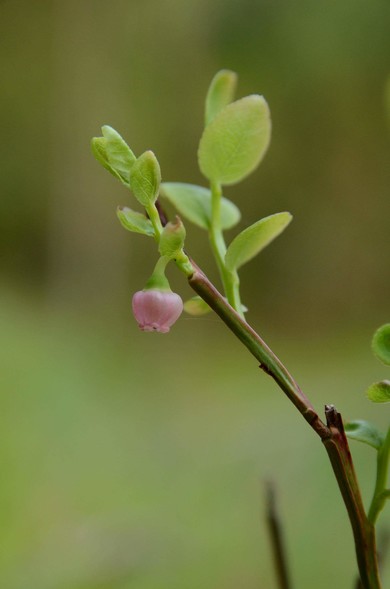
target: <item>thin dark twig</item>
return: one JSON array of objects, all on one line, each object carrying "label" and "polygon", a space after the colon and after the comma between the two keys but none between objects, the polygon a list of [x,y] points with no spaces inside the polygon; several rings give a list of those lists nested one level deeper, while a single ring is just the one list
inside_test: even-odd
[{"label": "thin dark twig", "polygon": [[275,487],[273,483],[268,481],[266,484],[266,517],[271,544],[277,580],[279,589],[292,589],[292,585],[287,562],[287,558],[281,522],[278,512],[276,498]]}]

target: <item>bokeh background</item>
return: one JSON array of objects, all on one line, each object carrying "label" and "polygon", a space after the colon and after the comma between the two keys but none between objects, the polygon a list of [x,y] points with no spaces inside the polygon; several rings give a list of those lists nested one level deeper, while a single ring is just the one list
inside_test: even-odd
[{"label": "bokeh background", "polygon": [[[387,407],[372,407],[363,395],[368,383],[388,376],[369,351],[373,329],[389,320],[390,135],[386,119],[385,88],[390,68],[390,4],[383,0],[296,1],[268,0],[41,0],[3,0],[0,4],[1,124],[0,275],[1,410],[0,415],[0,586],[9,589],[265,589],[276,587],[264,517],[264,479],[276,482],[294,582],[300,588],[351,587],[355,572],[353,543],[346,516],[323,448],[292,407],[216,317],[182,318],[168,336],[140,334],[130,312],[131,294],[144,286],[156,258],[153,241],[124,231],[116,221],[115,206],[131,203],[131,195],[93,160],[88,143],[104,123],[116,127],[137,154],[152,148],[158,156],[165,180],[203,183],[195,158],[202,127],[204,96],[213,74],[224,66],[239,72],[239,96],[259,91],[269,100],[273,120],[273,143],[260,168],[243,183],[224,192],[243,209],[241,228],[272,212],[290,210],[295,221],[279,239],[241,272],[249,319],[286,363],[320,411],[325,403],[335,403],[346,419],[366,417],[384,428],[388,422]],[[353,451],[366,503],[370,500],[374,471],[374,451],[354,443]],[[218,281],[202,231],[188,227],[188,250],[214,280]],[[191,292],[173,267],[170,275],[173,287],[187,299]]]}]

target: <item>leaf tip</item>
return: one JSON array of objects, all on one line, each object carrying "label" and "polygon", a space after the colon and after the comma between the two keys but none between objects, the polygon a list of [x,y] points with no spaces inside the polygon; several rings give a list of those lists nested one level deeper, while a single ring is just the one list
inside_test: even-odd
[{"label": "leaf tip", "polygon": [[382,362],[387,365],[390,365],[390,323],[385,324],[378,328],[374,334],[371,344],[372,350],[375,356]]}]

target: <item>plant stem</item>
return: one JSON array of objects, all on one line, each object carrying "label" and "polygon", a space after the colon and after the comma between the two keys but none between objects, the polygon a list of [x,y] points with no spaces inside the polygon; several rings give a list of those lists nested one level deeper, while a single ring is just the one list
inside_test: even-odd
[{"label": "plant stem", "polygon": [[188,280],[190,285],[221,318],[230,329],[260,363],[261,368],[272,377],[316,433],[322,440],[326,449],[345,504],[347,509],[353,532],[358,565],[361,579],[364,589],[381,589],[378,569],[375,536],[375,528],[366,516],[347,440],[344,431],[341,416],[332,405],[326,407],[327,425],[320,419],[314,408],[282,363],[256,332],[252,328],[234,309],[215,288],[193,261],[194,273]]},{"label": "plant stem", "polygon": [[356,553],[362,586],[365,589],[380,589],[380,583],[376,549],[375,528],[366,515],[352,459],[344,429],[342,418],[333,405],[327,405],[325,411],[330,435],[322,440],[326,449],[336,477],[349,517],[354,537]]},{"label": "plant stem", "polygon": [[192,260],[190,261],[195,270],[193,275],[189,277],[189,284],[209,305],[221,318],[260,363],[260,367],[273,378],[306,420],[321,438],[328,436],[328,427],[321,421],[314,408],[282,363],[268,346],[247,322],[240,316],[217,290]]},{"label": "plant stem", "polygon": [[155,204],[153,204],[148,207],[146,207],[146,211],[149,218],[153,226],[155,233],[155,238],[157,242],[158,243],[160,235],[161,235],[163,228],[160,217],[160,213]]},{"label": "plant stem", "polygon": [[377,470],[376,483],[373,496],[368,514],[368,520],[374,525],[380,512],[384,507],[387,497],[386,491],[385,487],[386,487],[390,453],[390,428],[389,428],[383,444],[377,453]]},{"label": "plant stem", "polygon": [[232,272],[227,269],[225,263],[225,255],[227,250],[226,245],[221,227],[221,221],[220,214],[222,193],[220,184],[215,183],[211,183],[212,206],[211,223],[209,231],[209,238],[211,247],[218,267],[226,296],[232,307],[243,317],[242,307],[240,299],[239,286],[239,277],[236,271]]}]

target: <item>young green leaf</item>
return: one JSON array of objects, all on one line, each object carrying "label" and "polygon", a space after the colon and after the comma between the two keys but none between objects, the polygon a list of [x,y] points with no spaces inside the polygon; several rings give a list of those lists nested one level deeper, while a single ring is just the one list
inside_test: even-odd
[{"label": "young green leaf", "polygon": [[120,135],[112,128],[106,125],[102,127],[102,131],[105,142],[105,149],[108,162],[111,168],[115,171],[122,182],[127,186],[129,186],[130,174],[131,169],[136,160],[135,156],[129,147]]},{"label": "young green leaf", "polygon": [[367,444],[378,450],[380,449],[383,443],[384,439],[384,435],[376,426],[369,422],[362,420],[356,420],[345,424],[345,431],[348,437]]},{"label": "young green leaf", "polygon": [[251,95],[229,104],[220,111],[205,129],[201,138],[198,153],[199,166],[205,177],[214,182],[225,185],[237,183],[252,172],[260,162],[269,144],[271,131],[271,123],[268,105],[263,97],[258,95]]},{"label": "young green leaf", "polygon": [[188,300],[184,304],[184,311],[193,316],[201,316],[206,314],[212,310],[207,303],[199,296],[195,296]]},{"label": "young green leaf", "polygon": [[99,163],[106,169],[116,178],[122,182],[123,181],[121,177],[117,171],[113,169],[108,160],[106,149],[106,145],[107,141],[104,137],[94,137],[91,141],[91,149],[94,156]]},{"label": "young green leaf", "polygon": [[390,365],[390,324],[385,324],[378,329],[375,333],[373,337],[372,344],[372,349],[375,356],[385,364]]},{"label": "young green leaf", "polygon": [[372,401],[376,403],[385,403],[390,402],[390,381],[385,380],[372,384],[368,389],[366,393],[368,398]]},{"label": "young green leaf", "polygon": [[136,198],[144,207],[148,207],[156,201],[158,195],[161,179],[161,173],[159,164],[157,159],[152,151],[145,151],[134,163],[131,171],[130,182],[130,186],[133,193]]},{"label": "young green leaf", "polygon": [[226,267],[231,271],[236,270],[255,256],[283,231],[292,220],[292,215],[287,212],[281,212],[262,219],[245,229],[238,235],[234,239],[228,248],[225,257]]},{"label": "young green leaf", "polygon": [[[181,183],[162,183],[160,194],[172,203],[181,215],[196,225],[204,229],[208,230],[211,222],[211,193],[209,189],[191,184]],[[237,206],[226,198],[222,197],[221,202],[221,229],[229,229],[238,223],[240,219],[240,212]]]},{"label": "young green leaf", "polygon": [[155,232],[153,226],[151,222],[144,214],[134,211],[129,208],[125,207],[117,207],[117,215],[119,220],[124,228],[129,231],[146,235],[150,236],[154,236]]},{"label": "young green leaf", "polygon": [[159,251],[160,255],[172,259],[176,258],[183,248],[186,235],[186,230],[180,218],[177,215],[174,223],[168,222],[165,226],[160,236],[159,245]]},{"label": "young green leaf", "polygon": [[205,113],[205,124],[208,125],[222,109],[233,101],[237,83],[237,75],[235,72],[228,70],[220,70],[214,77],[210,84],[206,98]]},{"label": "young green leaf", "polygon": [[118,176],[114,170],[113,171],[109,164],[107,155],[106,150],[106,139],[103,137],[93,137],[91,141],[91,149],[93,154],[98,162],[104,167],[110,171],[116,176]]}]

